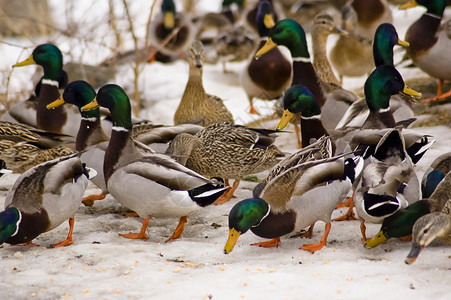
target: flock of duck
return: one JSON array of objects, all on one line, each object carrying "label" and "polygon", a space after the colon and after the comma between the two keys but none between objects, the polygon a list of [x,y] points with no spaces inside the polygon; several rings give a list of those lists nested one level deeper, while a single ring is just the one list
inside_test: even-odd
[{"label": "flock of duck", "polygon": [[[61,52],[54,44],[44,44],[36,47],[29,58],[12,66],[40,65],[44,72],[33,97],[12,107],[3,117],[0,128],[1,141],[2,175],[10,169],[21,174],[5,198],[5,210],[0,213],[0,244],[32,244],[33,239],[69,220],[68,238],[52,247],[71,245],[75,213],[81,204],[92,205],[109,193],[120,203],[143,218],[140,231],[119,235],[131,239],[145,239],[150,217],[178,217],[180,222],[167,242],[180,238],[189,215],[211,204],[221,204],[232,198],[240,180],[248,175],[269,170],[268,176],[254,187],[252,197],[237,202],[229,212],[229,236],[223,252],[230,253],[241,235],[248,231],[271,240],[253,245],[275,248],[283,235],[294,234],[311,237],[314,223],[319,220],[326,223],[323,236],[318,244],[304,244],[301,249],[314,253],[326,245],[331,225],[331,214],[337,206],[348,205],[351,209],[340,219],[353,219],[355,207],[365,247],[372,248],[392,237],[414,239],[405,263],[412,263],[424,247],[437,237],[449,244],[451,240],[451,153],[446,153],[436,159],[420,181],[413,167],[434,142],[432,137],[407,128],[414,120],[410,102],[420,100],[421,94],[407,87],[393,63],[393,47],[398,44],[407,48],[407,54],[416,66],[440,81],[438,95],[431,101],[440,101],[449,94],[442,91],[443,80],[451,80],[450,68],[444,67],[450,39],[438,31],[445,6],[445,0],[417,0],[403,6],[423,5],[428,11],[408,29],[405,42],[400,40],[393,25],[375,19],[379,10],[365,20],[375,27],[371,37],[359,36],[355,27],[361,1],[345,5],[342,10],[345,23],[350,24],[346,32],[338,29],[329,14],[321,13],[313,19],[312,34],[314,58],[311,62],[304,28],[294,19],[275,20],[273,1],[262,0],[257,3],[253,14],[260,41],[252,50],[241,78],[250,103],[250,113],[259,113],[252,105],[253,98],[270,100],[278,98],[283,111],[276,129],[259,129],[233,124],[233,116],[219,97],[205,93],[202,82],[202,68],[205,60],[204,45],[198,39],[188,45],[189,78],[179,105],[174,114],[174,126],[166,126],[136,121],[132,117],[131,103],[125,91],[117,84],[106,84],[97,91],[86,81],[79,80],[68,83]],[[161,24],[155,24],[158,34],[178,26],[177,41],[168,40],[171,47],[190,35],[182,26],[182,13],[176,13],[173,0],[163,0]],[[298,151],[288,154],[274,145],[277,134],[290,122],[300,126]],[[365,98],[361,98],[339,86],[343,76],[354,76],[345,69],[361,74],[370,73],[364,85]],[[327,35],[339,32],[338,48],[331,53],[332,67],[326,55]],[[369,240],[365,233],[365,223],[382,224],[380,232]],[[90,180],[102,190],[100,195],[83,196]],[[291,52],[291,61],[281,54],[277,46],[285,46]],[[224,1],[223,7],[235,2],[241,5],[241,1]],[[373,62],[366,68],[368,52]],[[348,65],[352,60],[362,71]],[[354,46],[343,55],[348,43]],[[165,56],[157,51],[154,59]],[[219,37],[217,42],[224,43],[225,37]],[[333,69],[338,70],[339,80],[335,76]],[[218,17],[210,15],[210,23]],[[374,0],[365,3],[386,3]],[[230,188],[229,179],[235,179]]]}]

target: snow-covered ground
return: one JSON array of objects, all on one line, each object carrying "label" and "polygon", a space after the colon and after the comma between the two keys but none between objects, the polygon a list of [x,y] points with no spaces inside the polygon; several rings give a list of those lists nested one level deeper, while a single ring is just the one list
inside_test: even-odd
[{"label": "snow-covered ground", "polygon": [[[43,234],[34,240],[40,247],[13,246],[5,244],[0,250],[0,299],[56,299],[60,298],[77,299],[216,299],[381,299],[449,299],[451,276],[451,249],[437,242],[426,248],[411,267],[403,263],[411,244],[394,239],[372,250],[365,249],[360,240],[359,222],[355,221],[333,223],[327,246],[313,255],[298,248],[309,241],[284,237],[279,248],[265,249],[248,245],[263,240],[249,232],[240,237],[233,252],[228,255],[222,253],[228,234],[227,214],[237,201],[250,197],[254,183],[242,181],[234,199],[221,206],[208,207],[188,219],[182,239],[169,243],[163,243],[177,225],[177,219],[151,219],[147,232],[150,238],[146,241],[124,239],[117,234],[138,230],[141,225],[140,219],[124,217],[116,213],[126,210],[110,196],[89,208],[81,205],[75,217],[74,246],[52,249],[49,245],[66,238],[68,226],[67,222],[51,232]],[[169,65],[157,63],[146,65],[140,79],[141,93],[146,104],[141,116],[157,123],[171,124],[174,111],[182,95],[188,74],[187,62],[180,61]],[[223,74],[221,65],[206,65],[204,69],[204,85],[206,90],[223,98],[235,117],[236,123],[245,124],[257,118],[248,114],[248,102],[239,82],[239,74],[244,64],[236,63],[229,66],[233,73]],[[450,151],[451,129],[445,126],[416,128],[419,132],[435,136],[437,141],[415,168],[419,178],[438,155]],[[402,38],[409,23],[424,11],[420,9],[409,12],[395,12],[395,24]],[[4,70],[17,61],[21,50],[7,45],[0,45],[2,59],[0,68]],[[32,67],[16,69],[11,76],[10,90],[25,83],[34,71]],[[113,81],[127,88],[133,87],[131,66],[123,66]],[[6,193],[19,175],[11,174],[0,178],[0,205],[2,208]],[[287,153],[297,149],[292,134],[282,134],[276,144]],[[256,109],[265,114],[271,114],[273,103],[258,100]],[[365,78],[345,80],[345,88],[360,89]],[[417,70],[399,68],[405,79],[426,75]],[[318,242],[325,228],[320,221],[315,227],[312,242]],[[367,236],[373,236],[381,226],[368,224]],[[86,55],[87,63],[99,62],[106,57]],[[62,50],[67,51],[68,47],[77,45],[61,38]],[[220,5],[204,0],[201,6],[214,9]],[[13,40],[9,42],[29,46],[31,41]],[[85,195],[99,191],[91,184]],[[98,14],[103,10],[93,7],[89,13]],[[277,120],[264,124],[270,128],[274,127]],[[334,217],[343,214],[343,209],[334,212]],[[143,7],[149,6],[148,1],[140,1]],[[60,1],[51,1],[55,8]],[[108,5],[95,3],[103,9]],[[30,54],[24,53],[21,60]],[[3,80],[1,89],[5,88]]]}]

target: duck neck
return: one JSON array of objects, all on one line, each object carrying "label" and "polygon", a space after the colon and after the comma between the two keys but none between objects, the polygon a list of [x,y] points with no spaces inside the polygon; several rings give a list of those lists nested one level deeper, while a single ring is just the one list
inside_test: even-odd
[{"label": "duck neck", "polygon": [[328,83],[332,83],[337,85],[341,85],[335,76],[335,75],[329,62],[327,55],[326,47],[327,43],[328,33],[322,32],[317,32],[313,31],[312,34],[313,61],[313,65],[316,71],[321,71],[317,74],[321,80]]},{"label": "duck neck", "polygon": [[317,116],[307,117],[301,117],[301,131],[302,141],[303,147],[310,145],[310,141],[312,138],[317,139],[325,135],[325,136],[329,136],[328,132],[327,131],[324,127],[321,120],[321,115],[315,115]]},{"label": "duck neck", "polygon": [[389,44],[389,40],[382,43],[376,38],[374,41],[373,50],[373,55],[376,68],[377,67],[383,65],[389,65],[394,66],[393,59],[393,46]]},{"label": "duck neck", "polygon": [[105,153],[104,166],[104,171],[105,181],[107,182],[116,169],[130,162],[124,160],[120,160],[121,157],[126,154],[127,155],[137,152],[132,139],[132,131],[123,127],[113,126],[109,144]]},{"label": "duck neck", "polygon": [[293,57],[293,74],[292,85],[298,84],[306,86],[312,93],[321,107],[323,106],[326,100],[325,96],[319,82],[319,79],[317,75],[309,58],[299,57]]},{"label": "duck neck", "polygon": [[203,86],[202,75],[202,68],[197,68],[193,66],[193,67],[190,66],[189,76],[188,80],[182,99],[185,98],[186,95],[190,95],[189,99],[196,99],[196,101],[201,101],[203,100],[206,93]]},{"label": "duck neck", "polygon": [[380,109],[370,110],[369,114],[367,118],[362,127],[362,129],[377,129],[392,128],[396,126],[396,123],[390,108],[386,108],[388,109]]},{"label": "duck neck", "polygon": [[103,130],[101,126],[101,122],[99,118],[95,117],[87,118],[83,117],[81,121],[78,133],[76,139],[76,151],[83,151],[89,146],[108,140],[108,137]]}]

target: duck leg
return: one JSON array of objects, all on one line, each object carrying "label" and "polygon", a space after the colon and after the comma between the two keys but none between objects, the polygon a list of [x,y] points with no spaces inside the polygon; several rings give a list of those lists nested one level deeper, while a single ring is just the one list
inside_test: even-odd
[{"label": "duck leg", "polygon": [[166,243],[172,240],[174,240],[180,238],[184,230],[184,226],[187,221],[188,216],[181,216],[178,224],[172,235],[165,241]]},{"label": "duck leg", "polygon": [[268,241],[256,243],[251,244],[251,246],[257,246],[267,248],[278,247],[278,246],[280,243],[280,237],[276,237],[278,238],[274,238]]},{"label": "duck leg", "polygon": [[149,218],[144,218],[142,227],[139,233],[134,233],[130,232],[129,234],[119,234],[119,236],[120,236],[131,239],[147,239],[149,238],[147,234],[146,235],[146,230],[149,222]]},{"label": "duck leg", "polygon": [[233,195],[239,184],[239,180],[235,180],[232,187],[231,188],[226,190],[215,202],[212,203],[215,205],[220,205],[225,203],[230,200],[233,196]]},{"label": "duck leg", "polygon": [[296,124],[294,124],[295,128],[295,132],[297,140],[298,146],[299,149],[303,148],[302,147],[301,135],[299,126]]},{"label": "duck leg", "polygon": [[292,238],[312,238],[313,234],[313,230],[315,223],[313,223],[306,232],[302,232],[295,234],[289,237]]},{"label": "duck leg", "polygon": [[74,223],[74,218],[69,218],[69,232],[67,237],[66,240],[51,245],[52,248],[67,246],[72,245],[73,243],[72,235],[73,231]]},{"label": "duck leg", "polygon": [[320,243],[316,244],[307,244],[303,245],[300,249],[308,251],[313,254],[314,252],[318,251],[323,247],[326,245],[328,236],[330,232],[331,227],[331,223],[329,222],[330,223],[326,223],[324,233],[320,241]]},{"label": "duck leg", "polygon": [[362,222],[361,220],[360,228],[362,236],[362,239],[361,239],[363,243],[367,241],[369,239],[366,236],[366,227],[363,220]]},{"label": "duck leg", "polygon": [[438,84],[438,89],[437,94],[435,97],[423,99],[420,101],[425,103],[429,102],[442,101],[451,96],[451,90],[445,93],[443,93],[443,89],[444,81],[443,79],[439,79]]},{"label": "duck leg", "polygon": [[260,116],[260,114],[255,108],[253,104],[253,100],[252,97],[248,97],[248,100],[250,104],[249,113],[252,114],[256,114]]},{"label": "duck leg", "polygon": [[82,199],[82,203],[86,206],[93,206],[94,202],[94,201],[99,200],[103,200],[106,196],[106,194],[102,193],[95,195],[90,195]]},{"label": "duck leg", "polygon": [[[353,210],[354,206],[354,200],[353,202],[355,191],[353,191],[353,194],[351,198],[348,198],[349,204],[349,208],[347,212],[343,215],[332,220],[333,221],[338,221],[353,220],[357,220],[357,218],[356,218]],[[338,205],[337,206],[338,208]]]}]

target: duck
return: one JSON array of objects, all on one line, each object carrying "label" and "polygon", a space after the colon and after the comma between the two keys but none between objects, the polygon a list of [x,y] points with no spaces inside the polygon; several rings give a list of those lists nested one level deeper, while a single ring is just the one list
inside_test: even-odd
[{"label": "duck", "polygon": [[333,68],[339,75],[340,86],[343,82],[343,77],[359,77],[370,73],[374,69],[372,49],[372,40],[374,36],[367,38],[357,34],[356,29],[358,16],[352,5],[346,5],[341,8],[342,20],[342,29],[349,33],[347,36],[343,35],[339,37],[335,44],[330,51],[330,60]]},{"label": "duck", "polygon": [[280,97],[285,90],[290,86],[292,78],[291,62],[282,54],[278,48],[271,49],[266,55],[259,58],[258,60],[254,58],[257,50],[263,46],[267,39],[271,28],[274,24],[274,14],[270,2],[266,1],[260,1],[258,7],[256,18],[257,22],[257,27],[260,38],[260,43],[258,47],[249,58],[246,66],[241,73],[241,84],[248,98],[250,107],[249,114],[260,114],[255,108],[253,104],[253,98],[257,98],[265,100],[272,100]]},{"label": "duck", "polygon": [[[390,65],[394,67],[393,49],[395,45],[399,45],[403,47],[408,47],[409,43],[399,39],[397,32],[394,26],[389,23],[382,23],[377,28],[374,36],[373,51],[374,64],[377,68],[382,65]],[[364,98],[362,98],[355,101],[349,108],[343,117],[337,125],[336,129],[347,127],[358,127],[362,126],[364,121],[367,117],[369,112],[368,107]],[[414,117],[414,114],[409,104],[401,97],[397,95],[391,95],[389,104],[391,111],[396,122],[400,122]],[[407,98],[407,101],[415,102],[416,98]]]},{"label": "duck", "polygon": [[451,172],[451,152],[447,152],[439,156],[432,162],[431,166],[427,169],[423,175],[421,182],[422,198],[429,198],[435,190],[437,186],[443,179],[450,170]]},{"label": "duck", "polygon": [[42,233],[50,231],[69,219],[69,233],[66,240],[50,246],[55,247],[67,246],[73,244],[72,236],[74,223],[74,215],[81,203],[82,197],[91,176],[95,176],[95,172],[85,167],[77,154],[67,156],[42,163],[30,169],[19,176],[5,198],[5,210],[0,213],[0,245],[6,243],[14,245],[26,243],[32,245],[32,241]]},{"label": "duck", "polygon": [[447,34],[446,30],[440,30],[440,26],[446,5],[446,0],[420,0],[414,1],[412,0],[401,6],[400,9],[407,9],[411,7],[424,6],[427,10],[420,18],[409,27],[406,33],[405,40],[410,43],[406,53],[409,58],[413,61],[416,66],[432,77],[438,79],[438,91],[435,97],[421,100],[424,102],[436,101],[443,100],[451,95],[451,91],[444,93],[443,90],[444,80],[451,80],[451,69],[449,66],[451,62],[448,54],[448,50],[451,45],[451,39]]},{"label": "duck", "polygon": [[384,219],[392,215],[397,211],[419,200],[419,180],[413,168],[413,165],[405,150],[404,140],[401,133],[398,129],[394,128],[387,132],[377,145],[372,158],[372,162],[367,165],[363,170],[361,180],[361,186],[355,193],[354,202],[360,225],[363,243],[367,240],[365,222],[369,223],[378,224],[382,223]]},{"label": "duck", "polygon": [[188,134],[180,134],[176,136],[170,144],[166,153],[172,156],[180,158],[176,160],[191,169],[207,177],[218,177],[226,179],[226,185],[229,185],[228,179],[235,179],[233,186],[222,196],[214,204],[222,204],[231,199],[242,178],[248,175],[261,172],[270,168],[277,164],[286,154],[273,144],[275,140],[275,131],[264,129],[256,129],[224,122],[210,125],[193,136]]},{"label": "duck", "polygon": [[320,13],[314,17],[313,22],[311,33],[312,39],[313,63],[314,68],[320,80],[326,83],[333,84],[338,86],[342,86],[340,82],[335,75],[330,64],[327,56],[327,52],[326,48],[328,36],[331,34],[337,34],[341,36],[345,36],[349,34],[335,26],[333,18],[329,14],[325,13]]},{"label": "duck", "polygon": [[357,99],[354,94],[341,88],[341,87],[324,83],[320,81],[312,65],[304,31],[301,25],[292,19],[285,19],[280,21],[271,29],[269,38],[264,46],[257,52],[256,57],[260,57],[272,49],[280,45],[286,46],[290,51],[293,61],[292,65],[293,75],[292,85],[299,84],[306,86],[316,98],[322,110],[324,128],[333,130],[351,103]]},{"label": "duck", "polygon": [[412,227],[412,246],[405,260],[406,265],[414,263],[421,251],[433,241],[437,237],[445,244],[451,244],[451,185],[451,172],[450,171],[440,183],[429,199],[431,203],[431,212],[419,218]]},{"label": "duck", "polygon": [[[81,157],[84,163],[97,172],[97,176],[91,180],[95,185],[101,189],[101,193],[96,195],[91,195],[84,197],[82,202],[86,206],[92,206],[95,201],[104,199],[108,193],[108,191],[103,172],[104,157],[110,138],[104,131],[102,122],[100,109],[98,108],[87,111],[82,111],[81,108],[92,101],[96,97],[96,93],[93,87],[87,82],[83,80],[77,80],[68,84],[60,98],[47,105],[47,109],[53,109],[66,103],[71,104],[77,107],[81,115],[81,121],[76,140],[75,150],[81,153]],[[196,125],[189,125],[165,127],[161,125],[144,123],[140,124],[134,124],[132,130],[132,135],[136,143],[137,148],[144,153],[153,153],[153,150],[164,150],[155,147],[155,143],[162,144],[166,144],[177,134],[181,132],[195,133],[204,127]],[[141,144],[152,147],[151,149]]]},{"label": "duck", "polygon": [[[251,245],[263,247],[277,247],[280,242],[280,237],[293,232],[297,232],[319,220],[326,222],[325,230],[320,242],[316,244],[304,244],[301,249],[314,253],[326,245],[328,235],[331,229],[330,216],[336,205],[344,199],[351,188],[352,182],[356,175],[356,166],[360,164],[359,159],[355,160],[351,158],[345,160],[339,156],[331,158],[311,161],[298,164],[284,171],[275,177],[264,187],[260,197],[256,197],[245,199],[234,205],[229,213],[229,236],[224,248],[224,253],[228,254],[232,251],[240,235],[246,233],[249,229],[258,236],[272,240]],[[333,182],[326,185],[323,184],[333,180]],[[323,201],[317,201],[319,196]]]},{"label": "duck", "polygon": [[202,81],[203,51],[203,46],[201,42],[196,40],[191,45],[189,52],[188,63],[189,61],[189,77],[183,95],[174,115],[174,124],[193,123],[203,126],[207,126],[219,122],[234,122],[232,113],[227,108],[219,97],[207,94],[204,89]]},{"label": "duck", "polygon": [[36,64],[42,67],[44,71],[44,75],[40,81],[40,86],[36,101],[24,103],[20,103],[9,111],[9,115],[15,118],[13,122],[23,123],[50,132],[75,136],[78,130],[77,124],[80,122],[80,115],[76,110],[69,108],[60,108],[52,111],[48,111],[45,106],[60,96],[59,91],[59,81],[62,75],[63,61],[63,57],[59,48],[52,44],[41,44],[35,48],[29,58],[12,66],[18,67]]},{"label": "duck", "polygon": [[110,111],[113,122],[113,130],[105,153],[103,171],[108,191],[118,202],[137,213],[143,220],[140,232],[136,233],[120,234],[120,236],[131,239],[148,239],[146,232],[150,217],[180,217],[179,223],[174,232],[166,241],[178,239],[182,235],[188,215],[214,202],[226,189],[219,180],[211,180],[178,163],[166,155],[155,153],[142,153],[138,148],[132,138],[131,105],[128,96],[120,86],[113,84],[109,84],[100,88],[95,99],[80,109],[84,111],[97,108],[101,105]]},{"label": "duck", "polygon": [[177,13],[175,2],[172,0],[163,0],[161,6],[161,11],[154,20],[153,19],[149,26],[149,36],[150,48],[149,61],[153,61],[156,60],[165,63],[171,62],[184,57],[184,53],[195,38],[196,30],[194,25],[187,14],[181,13]]}]

